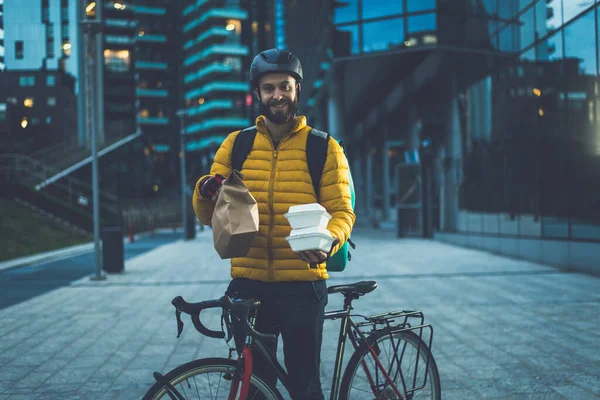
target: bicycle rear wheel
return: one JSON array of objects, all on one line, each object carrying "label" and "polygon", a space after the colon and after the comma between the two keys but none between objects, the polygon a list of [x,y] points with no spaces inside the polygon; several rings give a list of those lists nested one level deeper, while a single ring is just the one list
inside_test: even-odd
[{"label": "bicycle rear wheel", "polygon": [[[368,343],[372,346],[379,360],[404,399],[424,399],[439,400],[441,396],[441,391],[439,375],[436,363],[427,345],[412,331],[382,329],[371,334],[367,339]],[[400,398],[381,370],[377,368],[375,360],[367,347],[363,342],[350,358],[342,379],[339,400],[361,400],[365,399],[390,400],[396,400]]]},{"label": "bicycle rear wheel", "polygon": [[[207,358],[193,361],[182,365],[167,373],[164,378],[185,400],[215,400],[228,399],[232,380],[231,378],[236,369],[236,361],[223,358]],[[282,400],[283,398],[277,389],[272,387],[253,374],[251,380],[251,386],[267,400]],[[152,400],[177,398],[169,393],[168,386],[163,382],[156,382],[144,396],[142,400]]]}]

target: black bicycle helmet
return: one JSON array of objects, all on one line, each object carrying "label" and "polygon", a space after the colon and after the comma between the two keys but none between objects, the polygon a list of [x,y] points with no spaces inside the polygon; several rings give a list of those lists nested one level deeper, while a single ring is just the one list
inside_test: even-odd
[{"label": "black bicycle helmet", "polygon": [[285,50],[275,49],[269,49],[258,54],[253,61],[250,70],[250,81],[253,87],[257,87],[259,76],[265,73],[272,72],[286,72],[292,75],[299,83],[303,78],[303,73],[301,64],[298,58],[293,54]]}]

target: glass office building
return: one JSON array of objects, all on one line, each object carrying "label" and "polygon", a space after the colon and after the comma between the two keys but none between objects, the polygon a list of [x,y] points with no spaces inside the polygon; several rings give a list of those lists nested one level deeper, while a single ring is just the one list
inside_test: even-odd
[{"label": "glass office building", "polygon": [[569,0],[393,0],[328,2],[327,8],[309,0],[288,11],[288,25],[308,17],[315,6],[317,19],[327,26],[320,40],[307,43],[306,37],[288,29],[286,38],[291,51],[298,53],[307,68],[302,109],[311,124],[345,140],[355,180],[359,223],[393,227],[402,236],[435,236],[449,241],[559,265],[592,269],[600,244],[600,166],[598,2]]}]

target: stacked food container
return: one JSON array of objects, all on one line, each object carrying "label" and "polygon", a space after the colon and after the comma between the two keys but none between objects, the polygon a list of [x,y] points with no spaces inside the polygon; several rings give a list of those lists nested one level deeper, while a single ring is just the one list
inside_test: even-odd
[{"label": "stacked food container", "polygon": [[284,215],[288,220],[292,229],[290,235],[286,239],[294,252],[321,250],[319,251],[329,252],[334,239],[326,228],[331,216],[324,207],[317,203],[293,206],[289,208],[288,213]]}]

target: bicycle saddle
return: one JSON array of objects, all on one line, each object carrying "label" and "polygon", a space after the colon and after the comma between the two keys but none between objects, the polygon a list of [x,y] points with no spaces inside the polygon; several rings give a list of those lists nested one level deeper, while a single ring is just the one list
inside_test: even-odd
[{"label": "bicycle saddle", "polygon": [[337,285],[328,287],[328,294],[339,293],[355,294],[359,295],[363,295],[372,291],[376,289],[378,286],[377,282],[373,281],[362,281],[357,283],[342,285]]}]

